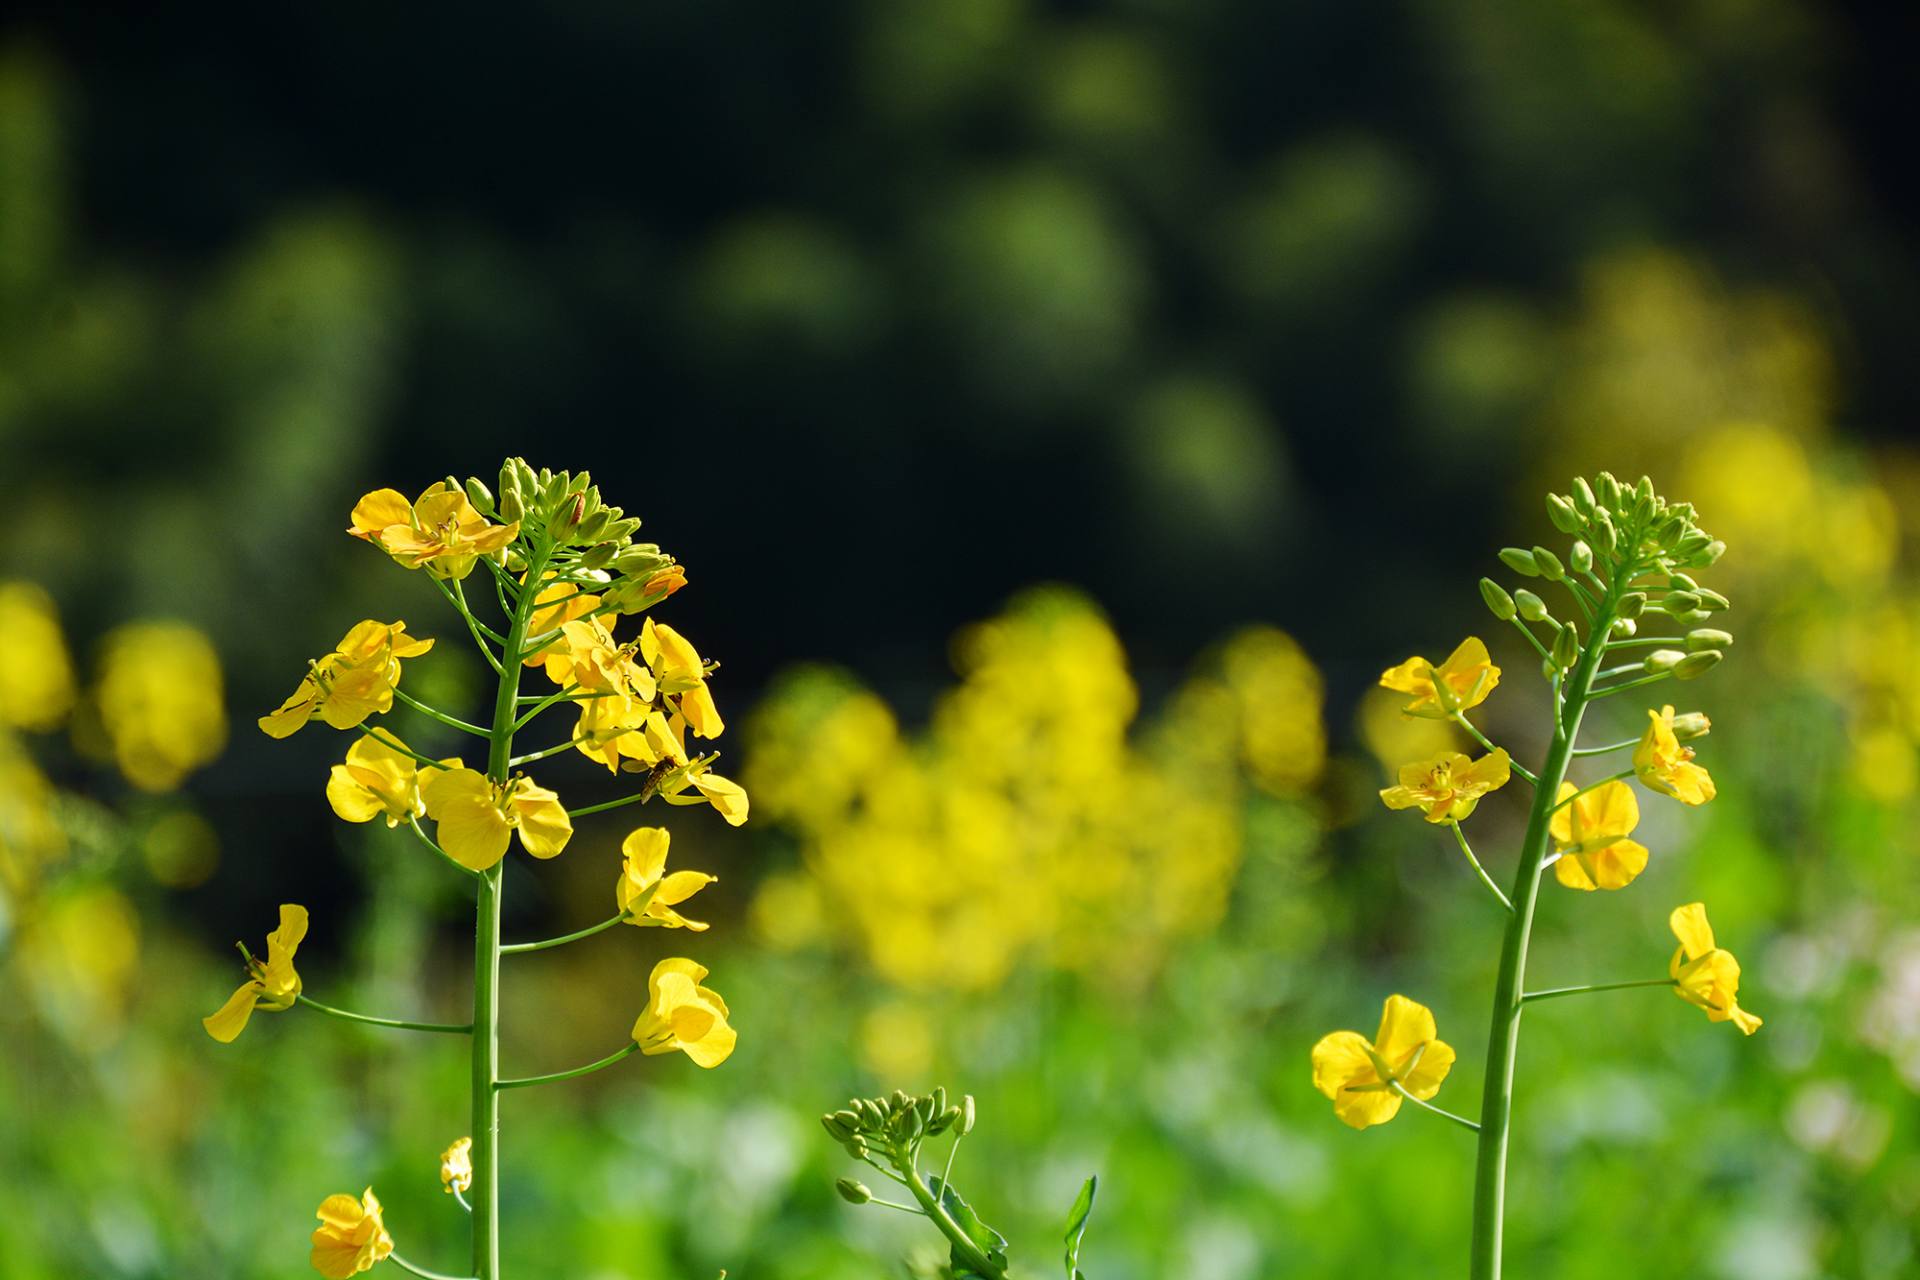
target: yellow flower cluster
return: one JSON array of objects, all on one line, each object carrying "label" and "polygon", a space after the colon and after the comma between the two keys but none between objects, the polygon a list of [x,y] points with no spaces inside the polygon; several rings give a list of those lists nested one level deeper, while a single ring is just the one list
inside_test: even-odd
[{"label": "yellow flower cluster", "polygon": [[335,649],[316,661],[293,694],[277,710],[257,720],[260,728],[271,737],[286,738],[317,717],[337,730],[359,726],[370,716],[390,711],[402,672],[402,661],[426,654],[435,642],[431,639],[418,639],[407,634],[404,621],[388,624],[369,619],[353,626]]},{"label": "yellow flower cluster", "polygon": [[102,646],[98,684],[91,697],[113,757],[123,775],[137,787],[154,793],[174,790],[190,774],[212,762],[225,747],[227,732],[220,663],[212,645],[198,629],[176,622],[144,622],[125,625],[109,634]]},{"label": "yellow flower cluster", "polygon": [[424,567],[438,578],[465,579],[482,555],[497,559],[519,532],[518,521],[502,525],[489,522],[474,508],[465,492],[442,481],[430,487],[411,505],[397,490],[381,489],[364,496],[352,511],[350,533],[387,551],[400,564],[410,569]]},{"label": "yellow flower cluster", "polygon": [[768,881],[754,911],[772,941],[793,946],[808,941],[828,902],[880,974],[903,986],[987,990],[1025,961],[1124,980],[1149,974],[1170,943],[1218,922],[1242,859],[1244,807],[1256,787],[1291,797],[1317,780],[1324,761],[1320,676],[1292,639],[1272,629],[1251,629],[1230,641],[1170,698],[1164,714],[1131,738],[1138,698],[1121,648],[1105,619],[1083,597],[1062,589],[1040,589],[1017,598],[1002,615],[963,631],[954,649],[961,682],[938,697],[925,733],[906,735],[883,702],[845,676],[815,671],[791,675],[757,711],[749,727],[749,780],[763,808],[800,837],[805,872]]}]

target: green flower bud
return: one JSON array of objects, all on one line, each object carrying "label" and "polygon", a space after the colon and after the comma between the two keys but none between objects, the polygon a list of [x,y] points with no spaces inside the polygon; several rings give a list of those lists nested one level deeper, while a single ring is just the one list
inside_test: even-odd
[{"label": "green flower bud", "polygon": [[1565,574],[1564,566],[1557,556],[1545,547],[1536,546],[1532,550],[1531,554],[1541,576],[1551,581],[1558,581],[1564,578]]},{"label": "green flower bud", "polygon": [[857,1133],[844,1143],[844,1148],[853,1159],[864,1160],[870,1152],[870,1147],[865,1137]]},{"label": "green flower bud", "polygon": [[625,543],[630,540],[633,534],[641,527],[642,521],[637,517],[618,517],[608,526],[604,536],[609,540]]},{"label": "green flower bud", "polygon": [[1726,547],[1724,542],[1716,539],[1710,542],[1697,556],[1695,563],[1703,567],[1710,566],[1716,563],[1724,553]]},{"label": "green flower bud", "polygon": [[1703,609],[1696,609],[1670,615],[1677,624],[1688,627],[1696,627],[1711,620],[1714,615]]},{"label": "green flower bud", "polygon": [[934,1110],[943,1113],[948,1109],[948,1100],[947,1089],[943,1086],[938,1086],[933,1092],[932,1097],[934,1101]]},{"label": "green flower bud", "polygon": [[1555,528],[1564,533],[1575,533],[1581,528],[1584,522],[1580,514],[1569,500],[1556,494],[1548,494],[1546,500],[1549,517]]},{"label": "green flower bud", "polygon": [[1514,571],[1526,577],[1538,577],[1542,574],[1533,554],[1525,549],[1509,547],[1501,550],[1498,554],[1501,561]]},{"label": "green flower bud", "polygon": [[871,1190],[864,1184],[849,1178],[844,1177],[837,1180],[836,1188],[841,1197],[851,1204],[859,1205],[870,1202],[873,1198]]},{"label": "green flower bud", "polygon": [[577,543],[587,543],[599,540],[612,521],[605,509],[589,510],[572,534],[573,540]]},{"label": "green flower bud", "polygon": [[1689,652],[1697,652],[1708,649],[1723,649],[1731,646],[1734,638],[1730,633],[1723,630],[1702,628],[1690,631],[1685,639]]},{"label": "green flower bud", "polygon": [[511,545],[506,549],[505,558],[505,564],[507,569],[512,572],[519,573],[523,572],[528,568],[526,554],[516,545]]},{"label": "green flower bud", "polygon": [[1601,553],[1611,555],[1617,550],[1619,541],[1616,529],[1604,509],[1598,509],[1588,531]]},{"label": "green flower bud", "polygon": [[1672,572],[1668,574],[1669,586],[1688,591],[1698,591],[1698,584],[1692,577],[1682,572]]},{"label": "green flower bud", "polygon": [[1580,650],[1578,629],[1571,620],[1563,624],[1555,638],[1551,651],[1551,656],[1554,663],[1560,670],[1569,670],[1578,659]]},{"label": "green flower bud", "polygon": [[483,514],[491,516],[497,513],[492,493],[478,477],[469,477],[465,483],[464,488],[469,502]]},{"label": "green flower bud", "polygon": [[1522,588],[1513,595],[1517,611],[1522,618],[1534,622],[1549,620],[1550,614],[1544,601],[1538,595]]},{"label": "green flower bud", "polygon": [[1619,617],[1626,619],[1637,619],[1642,613],[1647,603],[1647,596],[1641,592],[1628,592],[1621,597],[1616,606]]},{"label": "green flower bud", "polygon": [[1570,549],[1569,564],[1575,572],[1585,574],[1591,571],[1594,560],[1593,552],[1591,546],[1583,540],[1575,540]]},{"label": "green flower bud", "polygon": [[956,1134],[961,1137],[967,1136],[973,1129],[976,1118],[976,1110],[974,1097],[970,1095],[964,1095],[960,1107],[960,1113],[959,1118],[954,1127]]},{"label": "green flower bud", "polygon": [[1491,579],[1483,577],[1480,581],[1479,586],[1483,599],[1494,617],[1501,621],[1511,620],[1515,616],[1516,608],[1513,598],[1498,584]]},{"label": "green flower bud", "polygon": [[570,540],[575,534],[584,513],[584,498],[576,495],[570,500],[560,501],[548,520],[547,533],[556,541]]},{"label": "green flower bud", "polygon": [[1704,736],[1711,731],[1711,722],[1705,714],[1700,712],[1689,712],[1674,716],[1671,726],[1676,738],[1683,741]]},{"label": "green flower bud", "polygon": [[1703,674],[1721,661],[1724,655],[1721,651],[1709,649],[1693,652],[1673,668],[1675,679],[1690,680]]},{"label": "green flower bud", "polygon": [[590,547],[582,553],[577,563],[583,568],[600,569],[610,564],[617,549],[616,544],[609,542],[603,542]]},{"label": "green flower bud", "polygon": [[853,1136],[854,1131],[850,1126],[843,1124],[837,1115],[831,1114],[824,1114],[821,1118],[821,1123],[826,1131],[836,1142],[843,1143]]},{"label": "green flower bud", "polygon": [[1700,599],[1700,608],[1709,612],[1727,610],[1730,606],[1730,602],[1727,597],[1720,593],[1709,589],[1695,587],[1695,593]]},{"label": "green flower bud", "polygon": [[858,1112],[852,1109],[842,1109],[832,1114],[834,1119],[851,1132],[858,1132],[861,1126],[861,1118]]},{"label": "green flower bud", "polygon": [[1616,617],[1611,624],[1611,630],[1614,636],[1621,638],[1629,638],[1637,634],[1637,620],[1630,618]]},{"label": "green flower bud", "polygon": [[1682,651],[1669,649],[1658,649],[1647,655],[1643,662],[1643,669],[1650,674],[1656,674],[1672,670],[1689,656]]},{"label": "green flower bud", "polygon": [[1591,516],[1596,506],[1595,496],[1592,488],[1584,477],[1575,477],[1572,483],[1572,499],[1574,507],[1583,517]]},{"label": "green flower bud", "polygon": [[905,1110],[912,1105],[913,1100],[902,1090],[896,1088],[889,1100],[890,1109],[896,1113]]},{"label": "green flower bud", "polygon": [[1595,479],[1595,486],[1601,508],[1612,511],[1617,511],[1620,505],[1621,489],[1619,482],[1610,472],[1601,471]]},{"label": "green flower bud", "polygon": [[1682,589],[1669,592],[1662,600],[1662,608],[1672,616],[1699,610],[1700,598],[1694,592]]},{"label": "green flower bud", "polygon": [[857,1108],[864,1122],[863,1128],[871,1130],[883,1129],[887,1122],[888,1116],[873,1099],[857,1099]]},{"label": "green flower bud", "polygon": [[567,483],[566,492],[575,495],[584,494],[588,489],[591,483],[590,473],[584,470],[576,475],[564,473]]}]

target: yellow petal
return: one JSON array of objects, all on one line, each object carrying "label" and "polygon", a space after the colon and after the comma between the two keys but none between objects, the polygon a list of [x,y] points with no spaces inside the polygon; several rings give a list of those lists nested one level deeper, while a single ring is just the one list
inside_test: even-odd
[{"label": "yellow petal", "polygon": [[366,494],[352,509],[349,533],[364,540],[379,542],[378,533],[389,526],[409,524],[412,512],[411,506],[402,494],[390,488],[382,488]]},{"label": "yellow petal", "polygon": [[1581,841],[1587,841],[1612,836],[1624,836],[1634,829],[1640,817],[1634,790],[1624,782],[1615,780],[1606,783],[1575,800],[1572,807],[1578,810]]},{"label": "yellow petal", "polygon": [[249,981],[236,990],[226,1003],[215,1014],[203,1019],[203,1026],[211,1037],[222,1043],[231,1043],[244,1030],[256,1005],[261,989],[260,983]]},{"label": "yellow petal", "polygon": [[694,785],[721,815],[728,824],[737,827],[748,821],[749,799],[744,788],[728,779],[711,773],[702,773],[692,779]]},{"label": "yellow petal", "polygon": [[572,834],[571,819],[553,791],[526,784],[516,793],[513,803],[518,813],[521,846],[532,856],[543,859],[555,857],[564,850]]},{"label": "yellow petal", "polygon": [[1364,1037],[1354,1031],[1337,1031],[1324,1036],[1314,1046],[1311,1053],[1314,1087],[1330,1099],[1337,1099],[1342,1090],[1354,1083],[1378,1082],[1367,1052],[1369,1045]]},{"label": "yellow petal", "polygon": [[1432,691],[1431,664],[1422,657],[1414,656],[1384,671],[1379,678],[1379,683],[1382,687],[1399,692],[1411,694],[1426,694]]},{"label": "yellow petal", "polygon": [[364,823],[384,812],[385,806],[378,797],[356,780],[345,765],[334,765],[324,792],[331,808],[341,819],[355,823]]},{"label": "yellow petal", "polygon": [[1382,1089],[1375,1091],[1359,1091],[1349,1090],[1341,1093],[1334,1101],[1335,1115],[1343,1122],[1357,1130],[1388,1122],[1396,1116],[1403,1102],[1399,1095],[1388,1090]]},{"label": "yellow petal", "polygon": [[624,856],[632,861],[634,870],[643,884],[649,884],[661,877],[666,865],[670,843],[670,834],[666,829],[658,827],[641,827],[633,830],[623,839],[622,848]]},{"label": "yellow petal", "polygon": [[1396,994],[1388,997],[1384,1004],[1381,1024],[1374,1043],[1381,1058],[1398,1071],[1398,1064],[1420,1045],[1434,1040],[1437,1035],[1435,1019],[1429,1008],[1402,995]]},{"label": "yellow petal", "polygon": [[1695,902],[1675,908],[1669,916],[1670,927],[1689,959],[1697,959],[1716,950],[1714,934],[1708,921],[1703,902]]},{"label": "yellow petal", "polygon": [[1436,1039],[1428,1043],[1415,1066],[1401,1081],[1402,1086],[1414,1097],[1423,1101],[1431,1099],[1438,1091],[1456,1059],[1455,1050],[1444,1041]]}]

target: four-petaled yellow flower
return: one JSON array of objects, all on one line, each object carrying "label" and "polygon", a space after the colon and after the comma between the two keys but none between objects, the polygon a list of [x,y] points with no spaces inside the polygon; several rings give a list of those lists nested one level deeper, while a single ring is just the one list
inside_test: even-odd
[{"label": "four-petaled yellow flower", "polygon": [[520,775],[501,785],[473,769],[456,768],[436,773],[423,786],[422,795],[428,815],[436,821],[438,844],[450,857],[472,870],[483,871],[497,864],[506,853],[512,831],[518,830],[521,847],[532,856],[545,859],[559,855],[572,835],[571,819],[555,793]]},{"label": "four-petaled yellow flower", "polygon": [[401,673],[401,661],[428,653],[435,641],[407,636],[404,621],[388,624],[366,619],[351,629],[334,650],[314,663],[296,691],[276,711],[258,720],[259,727],[271,737],[286,738],[317,716],[337,730],[358,726],[371,715],[389,711]]},{"label": "four-petaled yellow flower", "polygon": [[1650,725],[1633,755],[1633,765],[1639,780],[1648,788],[1692,805],[1703,804],[1716,796],[1715,784],[1705,767],[1692,763],[1695,751],[1679,742],[1674,729],[1674,707],[1666,704],[1658,712],[1649,710]]},{"label": "four-petaled yellow flower", "polygon": [[702,872],[684,870],[664,874],[671,834],[662,827],[640,827],[631,832],[623,842],[624,866],[615,890],[620,911],[631,913],[628,922],[637,926],[654,926],[704,931],[710,926],[684,917],[672,909],[718,878]]},{"label": "four-petaled yellow flower", "polygon": [[[696,761],[668,776],[661,785],[659,795],[669,804],[683,806],[710,803],[730,826],[741,826],[748,820],[749,798],[743,787],[729,779],[709,772],[704,763]],[[697,791],[697,795],[685,794],[689,785]]]},{"label": "four-petaled yellow flower", "polygon": [[407,569],[425,567],[437,577],[463,579],[470,573],[481,556],[496,557],[518,536],[519,522],[502,525],[490,523],[472,505],[464,492],[437,481],[410,505],[399,491],[384,488],[365,495],[353,509],[349,533],[379,546]]},{"label": "four-petaled yellow flower", "polygon": [[717,993],[699,984],[708,975],[708,969],[686,958],[661,959],[650,975],[648,1008],[633,1025],[632,1037],[647,1056],[682,1051],[702,1068],[714,1068],[732,1054],[737,1036],[728,1023],[728,1007]]},{"label": "four-petaled yellow flower", "polygon": [[1447,719],[1484,701],[1498,684],[1501,672],[1492,662],[1485,644],[1477,637],[1470,636],[1462,642],[1445,661],[1437,667],[1421,657],[1413,657],[1382,673],[1379,683],[1382,687],[1415,696],[1403,709],[1404,714],[1436,719]]},{"label": "four-petaled yellow flower", "polygon": [[471,1157],[472,1138],[462,1137],[454,1142],[441,1156],[440,1176],[443,1184],[443,1189],[447,1194],[462,1193],[470,1188],[473,1177]]},{"label": "four-petaled yellow flower", "polygon": [[1398,785],[1380,790],[1381,799],[1389,809],[1401,810],[1417,806],[1423,810],[1426,821],[1435,824],[1462,821],[1471,814],[1482,796],[1507,784],[1511,775],[1510,759],[1505,749],[1497,749],[1475,762],[1459,752],[1444,751],[1427,760],[1408,764],[1400,768]]},{"label": "four-petaled yellow flower", "polygon": [[298,904],[282,904],[279,910],[279,927],[267,937],[267,955],[264,962],[249,955],[246,963],[250,976],[215,1014],[203,1019],[203,1026],[213,1038],[223,1043],[230,1043],[242,1032],[256,1007],[278,1012],[292,1006],[302,989],[301,979],[293,966],[293,957],[308,928],[308,911]]},{"label": "four-petaled yellow flower", "polygon": [[648,618],[643,625],[640,643],[641,654],[652,669],[662,693],[675,695],[679,711],[697,736],[710,739],[718,737],[725,728],[705,680],[705,665],[692,644],[672,628]]},{"label": "four-petaled yellow flower", "polygon": [[358,1199],[348,1194],[334,1194],[323,1201],[316,1212],[321,1224],[312,1234],[311,1265],[323,1276],[331,1280],[347,1280],[388,1257],[393,1252],[393,1240],[384,1225],[381,1205],[369,1186]]},{"label": "four-petaled yellow flower", "polygon": [[1403,1100],[1393,1084],[1422,1102],[1435,1096],[1455,1060],[1455,1050],[1437,1038],[1437,1028],[1431,1009],[1397,993],[1385,1000],[1380,1027],[1373,1042],[1355,1031],[1337,1031],[1322,1038],[1312,1049],[1313,1083],[1320,1092],[1333,1101],[1337,1117],[1353,1128],[1362,1129],[1391,1120],[1399,1111]]},{"label": "four-petaled yellow flower", "polygon": [[[600,607],[600,596],[585,593],[583,588],[573,583],[552,583],[541,588],[535,599],[535,607],[529,616],[526,633],[530,639],[548,634],[569,621],[585,617]],[[558,637],[525,656],[522,664],[527,667],[542,666],[547,655],[560,641]]]},{"label": "four-petaled yellow flower", "polygon": [[[417,762],[394,737],[398,748],[372,735],[362,737],[349,748],[344,764],[332,766],[326,789],[327,799],[336,814],[348,822],[363,823],[383,814],[390,828],[426,814]],[[447,769],[461,768],[461,760],[450,757],[440,762]]]},{"label": "four-petaled yellow flower", "polygon": [[[1560,857],[1554,862],[1556,878],[1563,886],[1580,890],[1619,889],[1630,883],[1647,866],[1648,849],[1627,837],[1637,824],[1640,815],[1633,790],[1622,781],[1610,781],[1583,793],[1571,782],[1562,783],[1557,799],[1562,802],[1550,820],[1549,831]],[[1578,794],[1578,798],[1566,803],[1568,797]]]},{"label": "four-petaled yellow flower", "polygon": [[1670,926],[1680,943],[1669,965],[1677,996],[1705,1010],[1711,1022],[1733,1022],[1744,1034],[1752,1035],[1764,1020],[1738,1007],[1737,997],[1741,969],[1733,954],[1718,948],[1702,902],[1697,902],[1676,908],[1670,915]]}]

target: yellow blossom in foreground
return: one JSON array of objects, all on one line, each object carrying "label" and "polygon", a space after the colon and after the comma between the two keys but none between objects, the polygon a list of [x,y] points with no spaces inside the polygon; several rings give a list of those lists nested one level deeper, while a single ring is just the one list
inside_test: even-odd
[{"label": "yellow blossom in foreground", "polygon": [[193,771],[213,761],[226,746],[227,728],[220,662],[212,644],[200,630],[179,622],[138,622],[119,627],[104,640],[93,703],[116,765],[129,781],[144,791],[162,792],[174,789]]},{"label": "yellow blossom in foreground", "polygon": [[522,847],[533,857],[552,858],[564,849],[572,834],[571,822],[556,793],[521,775],[501,785],[473,769],[457,768],[437,772],[421,788],[426,811],[437,823],[437,840],[443,850],[457,862],[479,872],[498,864],[507,850],[511,834],[517,829]]},{"label": "yellow blossom in foreground", "polygon": [[1420,807],[1429,823],[1458,822],[1471,814],[1482,796],[1505,785],[1511,778],[1509,754],[1501,748],[1475,762],[1459,752],[1445,751],[1429,759],[1401,767],[1398,784],[1380,791],[1381,800],[1392,810]]},{"label": "yellow blossom in foreground", "polygon": [[[552,583],[541,588],[535,598],[535,607],[529,616],[526,632],[529,639],[544,635],[559,628],[566,622],[582,618],[598,609],[602,602],[599,596],[586,593],[579,585],[572,583]],[[527,667],[538,667],[544,663],[546,655],[558,641],[558,637],[525,657],[522,664]]]},{"label": "yellow blossom in foreground", "polygon": [[[729,779],[707,771],[705,766],[697,763],[672,775],[660,790],[661,798],[672,805],[696,805],[703,802],[711,804],[730,826],[741,826],[748,820],[749,798],[743,787]],[[686,795],[686,788],[691,785],[699,795]]]},{"label": "yellow blossom in foreground", "polygon": [[1564,803],[1580,790],[1571,782],[1563,782],[1557,798],[1562,803],[1552,816],[1548,828],[1560,856],[1554,864],[1557,880],[1566,887],[1583,890],[1624,888],[1646,868],[1648,849],[1626,836],[1636,827],[1639,816],[1637,801],[1631,788],[1621,781],[1610,781]]},{"label": "yellow blossom in foreground", "polygon": [[251,976],[215,1014],[203,1019],[203,1026],[214,1039],[229,1044],[242,1032],[256,1007],[276,1012],[291,1007],[302,988],[301,980],[292,963],[294,955],[308,928],[308,912],[302,905],[282,904],[279,926],[267,939],[267,955],[264,961],[248,956],[247,967]]},{"label": "yellow blossom in foreground", "polygon": [[317,716],[337,730],[355,727],[374,714],[389,711],[401,673],[401,660],[422,655],[430,650],[435,641],[407,636],[404,621],[388,624],[366,619],[350,630],[335,650],[315,662],[293,695],[280,708],[257,721],[261,729],[274,738],[286,738]]},{"label": "yellow blossom in foreground", "polygon": [[672,909],[718,878],[696,870],[665,873],[671,834],[662,827],[640,827],[631,832],[623,842],[624,869],[615,889],[619,910],[632,913],[628,922],[637,926],[655,926],[704,931],[709,925],[683,917]]},{"label": "yellow blossom in foreground", "polygon": [[1639,779],[1646,787],[1691,805],[1699,805],[1713,799],[1716,794],[1715,784],[1705,767],[1692,763],[1695,751],[1679,742],[1674,729],[1674,707],[1666,704],[1658,712],[1649,710],[1649,726],[1633,755],[1633,766]]},{"label": "yellow blossom in foreground", "polygon": [[437,577],[463,579],[470,573],[480,556],[496,557],[518,536],[519,524],[496,525],[486,520],[471,504],[464,492],[437,481],[410,505],[398,491],[384,488],[365,495],[353,509],[349,533],[384,548],[397,562],[410,569],[425,567]]},{"label": "yellow blossom in foreground", "polygon": [[[411,755],[379,738],[371,735],[362,737],[350,747],[344,764],[332,766],[325,793],[334,812],[345,821],[362,823],[383,815],[390,829],[427,813],[421,794],[418,763]],[[450,769],[463,767],[459,758],[448,758],[440,763]]]},{"label": "yellow blossom in foreground", "polygon": [[543,649],[546,674],[556,685],[565,686],[571,684],[587,692],[617,694],[647,704],[654,699],[656,688],[654,675],[634,660],[630,650],[618,644],[607,627],[597,620],[576,620],[562,623],[560,639]]},{"label": "yellow blossom in foreground", "polygon": [[1396,993],[1385,1000],[1380,1028],[1372,1042],[1355,1031],[1337,1031],[1322,1038],[1312,1049],[1313,1083],[1320,1092],[1333,1101],[1336,1115],[1349,1126],[1362,1129],[1391,1120],[1399,1111],[1403,1099],[1388,1082],[1396,1083],[1412,1097],[1426,1102],[1436,1094],[1457,1056],[1451,1047],[1438,1039],[1434,1016],[1428,1007]]},{"label": "yellow blossom in foreground", "polygon": [[643,625],[640,643],[641,654],[655,675],[661,693],[677,695],[677,707],[697,736],[710,739],[719,737],[725,728],[705,680],[705,665],[692,644],[672,628],[648,618]]},{"label": "yellow blossom in foreground", "polygon": [[70,710],[74,696],[73,669],[51,596],[35,584],[24,582],[0,582],[0,726],[42,732],[56,727]]},{"label": "yellow blossom in foreground", "polygon": [[311,1265],[330,1280],[343,1280],[369,1269],[393,1253],[393,1240],[384,1225],[381,1205],[369,1186],[358,1199],[347,1194],[334,1194],[323,1201],[316,1212],[321,1224],[312,1234]]},{"label": "yellow blossom in foreground", "polygon": [[462,1137],[453,1143],[441,1156],[440,1175],[445,1193],[464,1192],[470,1188],[473,1176],[471,1157],[472,1138]]},{"label": "yellow blossom in foreground", "polygon": [[619,693],[583,701],[573,740],[576,749],[617,773],[622,759],[635,760],[648,767],[666,760],[678,766],[688,763],[684,742],[685,723],[677,715],[670,718],[651,705]]},{"label": "yellow blossom in foreground", "polygon": [[646,1056],[682,1051],[702,1068],[714,1068],[731,1055],[738,1037],[727,1021],[728,1009],[719,994],[699,984],[709,974],[706,968],[686,958],[661,959],[650,975],[648,1008],[635,1023],[631,1036]]},{"label": "yellow blossom in foreground", "polygon": [[1752,1035],[1762,1024],[1762,1019],[1740,1008],[1736,1001],[1741,969],[1733,954],[1718,948],[1702,902],[1677,907],[1670,915],[1670,926],[1680,943],[1669,965],[1677,996],[1707,1011],[1711,1022],[1732,1022],[1745,1034]]},{"label": "yellow blossom in foreground", "polygon": [[1413,657],[1382,673],[1379,683],[1382,687],[1415,696],[1403,709],[1405,714],[1443,720],[1482,703],[1498,684],[1501,672],[1492,662],[1485,644],[1477,637],[1470,636],[1462,642],[1445,661],[1437,667],[1421,657]]}]

